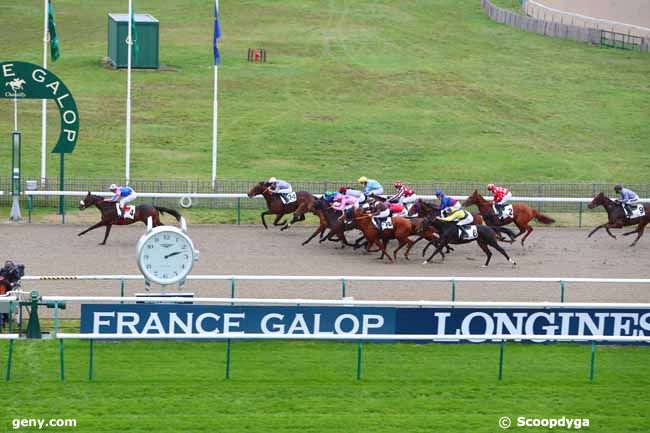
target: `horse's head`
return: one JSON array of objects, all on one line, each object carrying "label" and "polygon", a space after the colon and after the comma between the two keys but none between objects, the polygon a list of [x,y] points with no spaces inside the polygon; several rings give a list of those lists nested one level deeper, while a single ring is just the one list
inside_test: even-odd
[{"label": "horse's head", "polygon": [[255,185],[247,194],[249,198],[251,198],[257,195],[264,195],[264,194],[269,188],[269,184],[265,182],[262,181]]},{"label": "horse's head", "polygon": [[96,204],[98,196],[93,196],[89,190],[88,193],[83,200],[80,201],[79,208],[81,210],[83,210],[91,206]]},{"label": "horse's head", "polygon": [[483,199],[478,191],[479,190],[475,190],[462,204],[463,207],[466,207],[477,204]]},{"label": "horse's head", "polygon": [[603,193],[605,192],[600,192],[599,194],[595,196],[592,200],[587,206],[590,210],[598,206],[603,205],[603,206],[609,201],[608,197]]}]

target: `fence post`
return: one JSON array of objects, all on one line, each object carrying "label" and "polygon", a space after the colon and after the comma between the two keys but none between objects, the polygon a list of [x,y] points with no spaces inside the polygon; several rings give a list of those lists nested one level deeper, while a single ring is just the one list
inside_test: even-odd
[{"label": "fence post", "polygon": [[591,354],[590,367],[590,372],[589,379],[593,384],[595,373],[595,360],[596,348],[596,344],[595,340],[593,341],[592,342]]},{"label": "fence post", "polygon": [[235,279],[234,276],[231,280],[231,296],[229,297],[234,298],[235,296]]},{"label": "fence post", "polygon": [[578,227],[581,228],[582,226],[582,220],[583,204],[581,201],[579,204]]},{"label": "fence post", "polygon": [[506,341],[502,340],[500,342],[499,359],[498,380],[500,381],[502,380],[503,372],[503,368],[504,348],[505,342]]},{"label": "fence post", "polygon": [[33,201],[33,196],[29,195],[28,198],[28,223],[30,223],[31,225],[32,219]]},{"label": "fence post", "polygon": [[455,302],[456,298],[456,283],[455,279],[452,279],[451,282],[451,301],[454,302]]},{"label": "fence post", "polygon": [[241,217],[241,199],[239,196],[237,199],[237,207],[236,224],[239,225],[240,225]]},{"label": "fence post", "polygon": [[565,302],[565,285],[563,280],[560,280],[560,285],[561,293],[560,302],[563,303]]},{"label": "fence post", "polygon": [[8,354],[7,363],[6,373],[5,377],[6,381],[10,381],[10,374],[12,363],[13,345],[14,341],[12,338],[9,342]]},{"label": "fence post", "polygon": [[341,280],[341,288],[342,298],[345,298],[347,293],[346,282],[346,281],[343,277]]},{"label": "fence post", "polygon": [[[124,278],[121,278],[120,281],[120,296],[123,297],[124,297],[125,289],[125,282]],[[123,302],[125,301],[120,301],[121,304],[125,303]]]},{"label": "fence post", "polygon": [[231,354],[231,338],[227,340],[226,361],[226,371],[225,376],[226,380],[230,380],[230,374]]},{"label": "fence post", "polygon": [[56,335],[59,331],[58,303],[58,301],[55,301],[54,304],[54,335]]},{"label": "fence post", "polygon": [[93,371],[94,345],[94,341],[93,339],[89,339],[89,381],[93,381]]},{"label": "fence post", "polygon": [[363,341],[359,339],[358,343],[357,358],[357,381],[360,381],[361,379],[362,356],[362,349]]},{"label": "fence post", "polygon": [[59,339],[60,343],[60,381],[64,381],[65,376],[64,371],[64,346],[63,339],[61,338]]}]

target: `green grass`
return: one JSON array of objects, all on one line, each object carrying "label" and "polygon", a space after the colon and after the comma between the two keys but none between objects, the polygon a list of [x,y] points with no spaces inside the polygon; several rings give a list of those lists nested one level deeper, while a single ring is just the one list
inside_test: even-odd
[{"label": "green grass", "polygon": [[520,0],[490,0],[493,5],[501,8],[510,10],[518,13],[523,15],[524,14],[522,10]]},{"label": "green grass", "polygon": [[[498,345],[364,344],[361,382],[356,381],[356,344],[313,342],[233,342],[231,380],[225,381],[225,344],[219,343],[158,342],[95,343],[95,380],[88,382],[88,343],[65,341],[66,382],[59,381],[58,342],[16,342],[12,380],[2,387],[7,398],[0,413],[0,431],[11,431],[11,418],[76,418],[78,432],[213,432],[218,431],[241,432],[417,432],[492,433],[500,431],[496,423],[503,416],[590,418],[589,432],[647,433],[647,390],[650,380],[645,372],[650,359],[648,348],[599,347],[596,353],[596,383],[589,383],[590,345],[506,345],[503,382],[497,381]],[[5,360],[7,343],[0,344],[0,357]],[[512,428],[516,431],[541,431],[532,429]]]},{"label": "green grass", "polygon": [[[222,64],[220,68],[220,177],[252,180],[273,175],[289,179],[355,179],[361,174],[379,178],[470,180],[646,182],[650,159],[648,148],[650,104],[650,54],[595,47],[526,33],[489,21],[476,0],[387,1],[246,0],[222,3]],[[132,178],[210,178],[212,87],[212,9],[211,2],[138,0],[136,12],[149,12],[161,20],[161,71],[134,73]],[[124,160],[125,72],[106,69],[101,62],[106,53],[107,12],[124,12],[125,2],[116,0],[97,2],[70,0],[56,2],[62,57],[52,67],[74,93],[80,111],[81,133],[77,149],[67,160],[68,177],[122,177]],[[2,60],[42,61],[42,1],[26,0],[0,4]],[[39,177],[40,101],[21,102],[21,128],[24,133],[24,176]],[[270,55],[268,64],[250,64],[244,59],[248,47],[265,47]],[[12,127],[11,102],[0,102],[0,129],[8,134]],[[9,173],[9,146],[0,146],[0,173]],[[52,110],[49,125],[50,149],[58,132],[58,120]],[[56,176],[59,161],[54,154],[48,159],[48,174]]]}]

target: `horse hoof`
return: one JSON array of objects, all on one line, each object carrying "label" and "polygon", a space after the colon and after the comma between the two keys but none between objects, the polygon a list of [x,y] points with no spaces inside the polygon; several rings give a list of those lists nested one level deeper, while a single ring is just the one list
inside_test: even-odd
[{"label": "horse hoof", "polygon": [[426,261],[422,262],[422,265],[424,265],[428,264],[428,261],[424,260]]},{"label": "horse hoof", "polygon": [[485,268],[489,267],[487,266],[489,265],[485,265],[485,264],[480,267]]}]

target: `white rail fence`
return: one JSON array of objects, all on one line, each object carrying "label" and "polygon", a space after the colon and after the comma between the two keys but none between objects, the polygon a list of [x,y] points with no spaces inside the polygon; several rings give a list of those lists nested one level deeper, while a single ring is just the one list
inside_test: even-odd
[{"label": "white rail fence", "polygon": [[[313,281],[336,282],[340,285],[341,297],[346,299],[350,294],[350,282],[410,282],[433,283],[449,283],[451,301],[456,301],[458,283],[496,283],[519,284],[523,283],[544,284],[558,284],[560,292],[560,302],[564,302],[568,284],[597,284],[650,285],[650,279],[642,278],[574,278],[552,277],[467,277],[445,276],[351,276],[316,275],[240,275],[228,274],[226,275],[190,275],[186,280],[195,282],[206,281],[225,281],[230,282],[230,292],[231,298],[235,298],[236,292],[236,282],[241,281]],[[123,275],[56,275],[24,276],[21,281],[52,281],[59,280],[96,281],[118,281],[120,296],[125,296],[126,281],[135,281],[144,282],[144,276],[137,274]]]}]

